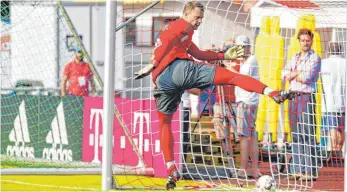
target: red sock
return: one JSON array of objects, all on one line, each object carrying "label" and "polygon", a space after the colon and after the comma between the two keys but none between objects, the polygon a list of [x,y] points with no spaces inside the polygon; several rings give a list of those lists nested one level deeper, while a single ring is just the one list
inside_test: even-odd
[{"label": "red sock", "polygon": [[233,85],[238,86],[243,89],[250,92],[255,92],[263,95],[263,91],[267,86],[259,81],[251,77],[244,75],[232,72],[222,67],[218,66],[217,65],[213,84],[216,85]]},{"label": "red sock", "polygon": [[171,128],[171,123],[173,115],[174,114],[164,114],[158,111],[159,120],[159,124],[160,130],[159,129],[160,138],[160,142],[161,148],[163,152],[164,158],[166,163],[170,161],[174,161],[174,154],[173,150],[174,144],[174,139],[173,134]]}]

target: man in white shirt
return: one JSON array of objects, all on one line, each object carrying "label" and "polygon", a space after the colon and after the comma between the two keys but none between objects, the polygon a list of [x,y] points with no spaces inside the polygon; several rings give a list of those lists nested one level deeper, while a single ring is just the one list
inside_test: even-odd
[{"label": "man in white shirt", "polygon": [[323,114],[323,122],[322,131],[324,136],[328,136],[328,151],[332,151],[337,157],[341,157],[342,153],[342,149],[344,141],[344,132],[345,106],[346,82],[345,78],[346,70],[346,59],[340,55],[341,51],[340,45],[334,41],[329,44],[329,50],[330,56],[326,59],[322,60],[321,72],[323,87],[324,94],[323,95],[322,110]]},{"label": "man in white shirt", "polygon": [[[259,152],[258,138],[255,129],[255,123],[257,110],[257,106],[259,101],[259,95],[253,92],[249,92],[242,89],[236,86],[235,90],[237,107],[237,132],[240,138],[241,158],[241,165],[240,170],[237,175],[242,178],[246,178],[250,174],[256,179],[261,176],[258,166]],[[257,61],[255,56],[250,54],[250,41],[248,37],[244,35],[241,35],[236,38],[236,45],[244,46],[245,52],[245,57],[241,59],[239,73],[245,75],[250,76],[254,78],[259,80],[258,65]],[[247,172],[247,167],[249,160],[249,155],[251,160],[251,172]]]}]

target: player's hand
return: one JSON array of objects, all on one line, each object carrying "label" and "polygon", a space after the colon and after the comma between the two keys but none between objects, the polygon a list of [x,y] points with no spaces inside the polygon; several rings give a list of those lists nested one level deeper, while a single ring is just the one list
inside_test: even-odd
[{"label": "player's hand", "polygon": [[244,50],[243,46],[234,46],[230,48],[225,52],[224,57],[225,60],[230,60],[239,59],[243,58],[244,54]]},{"label": "player's hand", "polygon": [[135,79],[140,79],[149,75],[154,69],[155,68],[153,64],[148,64],[148,65],[137,72],[135,74]]},{"label": "player's hand", "polygon": [[279,104],[283,102],[288,99],[289,100],[291,100],[300,95],[300,93],[289,91],[285,91],[282,90],[278,91],[272,91],[268,96],[272,98],[275,102]]}]

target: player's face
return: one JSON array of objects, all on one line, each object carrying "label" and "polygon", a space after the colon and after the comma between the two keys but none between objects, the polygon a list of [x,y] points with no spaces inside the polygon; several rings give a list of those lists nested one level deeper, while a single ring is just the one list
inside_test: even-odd
[{"label": "player's face", "polygon": [[80,61],[84,60],[83,59],[83,53],[81,52],[76,52],[76,59]]},{"label": "player's face", "polygon": [[251,54],[251,46],[250,45],[246,45],[245,44],[244,49],[245,54],[243,54],[247,57],[249,57]]},{"label": "player's face", "polygon": [[192,10],[188,13],[186,13],[185,17],[187,22],[191,24],[193,26],[194,30],[197,30],[200,25],[202,22],[202,20],[204,16],[204,11],[203,11],[200,9],[196,7],[196,8]]},{"label": "player's face", "polygon": [[308,35],[308,34],[304,34],[300,36],[299,39],[300,44],[302,49],[302,51],[305,51],[306,52],[310,50],[312,45],[312,40],[311,36]]}]

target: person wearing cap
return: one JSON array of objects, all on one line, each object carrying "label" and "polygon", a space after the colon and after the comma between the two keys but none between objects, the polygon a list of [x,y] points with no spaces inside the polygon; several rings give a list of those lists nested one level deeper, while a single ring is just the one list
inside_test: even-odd
[{"label": "person wearing cap", "polygon": [[[257,110],[257,106],[259,101],[259,95],[253,92],[247,91],[239,87],[235,87],[235,92],[237,107],[236,111],[237,127],[237,132],[240,139],[240,144],[241,164],[240,169],[238,172],[238,176],[242,178],[246,178],[251,175],[254,179],[260,178],[261,174],[258,167],[259,151],[258,141],[257,134],[255,130],[255,123]],[[250,39],[245,35],[241,35],[236,37],[235,44],[239,46],[243,46],[245,50],[245,54],[242,59],[238,60],[239,66],[239,74],[250,76],[258,80],[259,80],[258,65],[255,55],[251,55],[251,46]],[[247,168],[249,160],[249,156],[251,161],[251,172],[248,171]]]},{"label": "person wearing cap", "polygon": [[[85,62],[83,60],[84,55],[80,47],[75,47],[74,49],[75,55],[74,60],[65,65],[63,72],[63,75],[61,83],[61,96],[69,95],[76,96],[89,96],[89,83],[90,83],[93,95],[96,95],[96,91],[95,84],[93,78],[93,74],[88,64]],[[66,85],[68,81],[68,86],[66,90]]]}]

